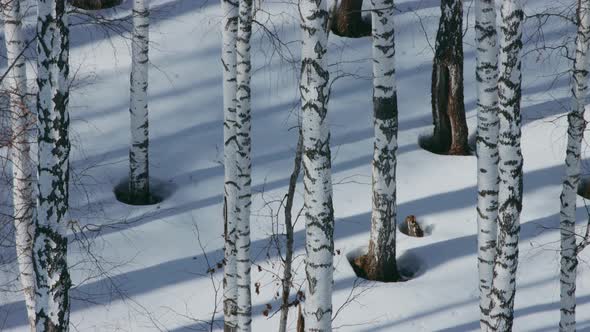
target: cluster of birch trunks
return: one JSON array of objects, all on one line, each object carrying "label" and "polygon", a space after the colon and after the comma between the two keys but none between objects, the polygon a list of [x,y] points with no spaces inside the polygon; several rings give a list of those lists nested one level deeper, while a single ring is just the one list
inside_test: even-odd
[{"label": "cluster of birch trunks", "polygon": [[[37,64],[35,101],[27,97],[25,51],[30,42],[23,31],[23,8],[30,0],[1,0],[8,64],[3,79],[10,95],[10,159],[12,166],[14,221],[19,273],[31,329],[38,331],[67,331],[69,327],[69,290],[72,284],[67,267],[69,176],[69,34],[67,0],[37,0],[36,60]],[[348,21],[328,10],[326,0],[300,0],[298,4],[301,21],[301,74],[299,86],[301,99],[300,152],[291,182],[296,183],[299,167],[303,169],[306,265],[305,299],[298,327],[307,331],[330,331],[333,313],[332,300],[334,240],[334,212],[332,199],[330,133],[327,119],[330,77],[327,65],[329,31],[337,31],[346,36],[372,36],[374,151],[372,163],[372,212],[368,251],[358,261],[367,279],[394,282],[402,279],[396,263],[396,179],[398,116],[395,71],[395,5],[393,0],[371,0],[370,20],[363,18],[353,33],[346,32]],[[510,331],[513,323],[523,178],[521,143],[521,63],[523,11],[519,0],[475,0],[476,26],[477,130],[476,147],[478,180],[477,224],[481,330]],[[250,48],[254,11],[253,0],[221,0],[222,30],[224,165],[224,323],[225,331],[252,331],[250,232],[251,180],[251,71]],[[575,225],[576,192],[580,179],[580,160],[588,77],[590,34],[590,0],[577,0],[577,32],[572,76],[572,106],[568,116],[568,137],[560,215],[561,253],[561,331],[575,331],[575,298],[577,255],[587,244],[587,236],[580,242],[576,240]],[[148,158],[148,58],[149,6],[147,0],[133,0],[132,65],[130,83],[130,141],[128,195],[130,202],[150,202]],[[434,80],[444,76],[456,81],[446,93],[433,95],[433,115],[441,100],[457,100],[453,94],[462,89],[462,68],[458,69],[455,58],[462,55],[462,44],[459,53],[441,52],[435,63]],[[462,0],[441,0],[441,11],[449,26],[441,24],[436,47],[442,50],[445,43],[461,43]],[[450,151],[465,149],[463,134],[448,141]],[[287,307],[291,270],[283,281]],[[285,306],[279,329],[285,331],[288,310]],[[30,157],[32,141],[39,145],[37,158]],[[349,3],[344,8],[361,8]]]},{"label": "cluster of birch trunks", "polygon": [[[396,161],[398,117],[395,71],[394,1],[390,0],[371,0],[371,22],[358,15],[363,1],[345,0],[331,12],[327,9],[327,0],[300,0],[299,5],[302,38],[300,86],[302,158],[306,237],[306,287],[303,320],[298,319],[298,329],[309,331],[330,331],[332,312],[331,294],[332,290],[334,215],[332,199],[329,130],[326,121],[328,101],[327,41],[330,30],[340,36],[355,38],[365,36],[369,24],[373,47],[374,156],[372,166],[373,177],[371,230],[368,250],[361,261],[367,279],[382,281],[400,281],[395,252],[396,214]],[[521,57],[524,13],[519,0],[475,0],[476,29],[477,127],[476,145],[478,181],[477,205],[478,259],[480,297],[481,329],[488,331],[511,331],[513,325],[523,180],[523,160],[521,150]],[[251,331],[251,314],[249,242],[250,170],[250,73],[249,42],[252,23],[251,0],[223,0],[222,5],[224,21],[223,28],[225,175],[225,242],[224,315],[226,331]],[[585,123],[583,116],[587,89],[590,1],[578,0],[576,48],[572,85],[572,108],[568,116],[569,123],[566,171],[561,198],[561,315],[559,330],[575,331],[575,286],[577,255],[586,243],[576,244],[575,221],[576,192],[580,178],[580,151]],[[433,112],[436,138],[438,108],[457,113],[454,103],[459,103],[463,113],[462,52],[462,0],[443,0],[433,74]],[[466,126],[460,126],[465,114],[459,114],[459,121],[448,124],[456,129],[446,143],[449,154],[467,149]],[[444,77],[449,83],[447,90],[434,89],[435,84]],[[281,321],[280,331],[284,331],[285,322]],[[499,20],[496,6],[500,5]]]},{"label": "cluster of birch trunks", "polygon": [[[69,291],[72,284],[67,265],[68,240],[67,233],[72,221],[68,219],[70,166],[69,159],[71,146],[69,138],[70,119],[68,111],[70,79],[69,56],[69,28],[68,19],[69,3],[65,0],[1,0],[8,65],[2,79],[9,97],[10,136],[8,140],[9,158],[12,165],[13,217],[15,225],[15,242],[19,272],[30,326],[32,331],[68,331],[70,307]],[[148,0],[133,0],[132,65],[130,85],[130,122],[131,130],[129,196],[136,200],[149,196],[148,157],[147,85],[148,81]],[[34,100],[28,97],[25,57],[28,46],[36,41],[36,90]],[[26,9],[34,3],[37,9],[37,21],[35,37],[28,38],[23,28],[23,18]],[[37,157],[32,159],[30,146],[37,143]]]}]

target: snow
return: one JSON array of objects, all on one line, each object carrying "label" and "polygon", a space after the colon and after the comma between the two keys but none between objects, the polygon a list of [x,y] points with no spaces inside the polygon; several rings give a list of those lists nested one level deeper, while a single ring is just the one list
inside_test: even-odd
[{"label": "snow", "polygon": [[[72,245],[69,258],[74,282],[71,323],[79,331],[187,331],[204,327],[199,320],[210,320],[214,309],[215,290],[206,272],[208,264],[196,238],[195,222],[208,260],[213,264],[222,258],[223,136],[220,6],[213,0],[155,0],[151,1],[154,17],[150,32],[150,94],[151,175],[171,192],[160,205],[148,207],[131,207],[115,201],[112,190],[128,173],[130,40],[119,37],[104,38],[99,30],[81,26],[72,28],[72,71],[81,83],[71,94],[73,184],[71,191],[72,216],[82,227],[123,221],[127,223],[105,228],[99,236],[89,231],[94,251],[111,280],[101,273],[80,245]],[[400,232],[397,236],[399,265],[419,268],[414,279],[396,284],[363,283],[352,291],[360,296],[343,308],[332,325],[344,331],[467,331],[479,329],[476,246],[476,157],[448,157],[431,154],[417,146],[418,136],[431,132],[430,87],[432,53],[417,19],[419,15],[432,45],[439,16],[438,1],[400,1],[396,24],[399,136],[397,185],[398,222],[413,213],[423,226],[432,226],[432,234],[423,238],[410,238]],[[559,318],[559,197],[564,169],[567,109],[570,104],[568,74],[554,80],[556,74],[568,69],[569,62],[555,56],[531,54],[523,60],[523,118],[524,194],[514,331],[556,331]],[[333,84],[328,113],[332,138],[336,250],[333,300],[335,312],[348,298],[356,278],[345,256],[368,244],[370,227],[372,134],[371,49],[370,39],[350,40],[330,35],[329,58],[332,79],[349,72]],[[262,314],[267,302],[278,308],[273,296],[278,289],[267,269],[279,272],[275,254],[265,255],[272,226],[263,201],[280,198],[286,193],[296,142],[296,117],[298,71],[272,53],[268,40],[257,27],[253,37],[252,153],[253,157],[252,256],[264,271],[252,268],[252,283],[261,282],[260,294],[253,293],[253,331],[272,331],[278,327],[278,314],[269,319]],[[27,331],[25,305],[19,293],[0,292],[0,331]],[[469,126],[475,128],[473,17],[465,10],[471,26],[465,37],[465,101]],[[281,36],[288,41],[299,40],[298,13],[284,3],[265,3]],[[590,329],[590,286],[586,251],[578,269],[578,330]],[[551,42],[559,41],[567,31],[573,38],[574,28],[550,21],[544,37]],[[298,222],[296,233],[296,256],[304,253],[303,221]],[[543,9],[545,1],[524,2],[527,14]],[[583,199],[578,198],[578,223],[581,227],[587,218]],[[533,19],[525,24],[525,37],[531,37],[536,23]],[[299,181],[295,209],[302,205],[302,185]],[[0,282],[11,278],[10,269],[1,267]],[[121,9],[104,13],[124,14],[132,5],[127,0]],[[299,43],[290,43],[291,54],[300,55]],[[217,298],[217,319],[221,319],[221,292]],[[303,266],[295,264],[299,283],[303,276]],[[221,271],[214,273],[215,287],[220,287]],[[296,310],[291,310],[289,327],[293,329]],[[588,173],[588,160],[582,163],[582,173]],[[266,14],[259,11],[259,22],[266,22]],[[524,49],[536,47],[532,41]]]}]

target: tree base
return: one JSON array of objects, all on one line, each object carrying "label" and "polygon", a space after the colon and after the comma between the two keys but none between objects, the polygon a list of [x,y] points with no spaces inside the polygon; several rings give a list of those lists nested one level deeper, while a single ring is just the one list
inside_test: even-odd
[{"label": "tree base", "polygon": [[118,6],[122,4],[123,0],[69,0],[69,3],[74,7],[85,10],[98,10],[112,8]]},{"label": "tree base", "polygon": [[360,278],[368,280],[384,282],[396,282],[401,281],[400,275],[397,271],[397,268],[394,263],[393,266],[381,266],[375,261],[374,257],[366,254],[355,258],[350,261],[352,267],[356,275]]},{"label": "tree base", "polygon": [[448,143],[436,138],[432,135],[424,135],[419,137],[418,141],[418,145],[423,149],[432,153],[440,155],[463,156],[470,156],[474,154],[467,144],[461,147],[449,147]]},{"label": "tree base", "polygon": [[361,247],[349,252],[346,256],[349,263],[358,278],[374,281],[385,282],[405,282],[418,277],[425,272],[425,264],[423,260],[411,250],[405,252],[396,258],[396,268],[383,277],[371,271],[372,266],[375,266],[367,254],[367,247]]},{"label": "tree base", "polygon": [[578,185],[577,192],[578,195],[581,196],[586,199],[590,199],[590,177],[581,177]]},{"label": "tree base", "polygon": [[150,182],[151,192],[147,194],[133,195],[129,192],[129,183],[127,178],[116,185],[113,191],[116,198],[119,202],[130,205],[138,206],[155,205],[160,203],[170,196],[175,190],[174,186],[170,183],[166,183],[153,179]]}]

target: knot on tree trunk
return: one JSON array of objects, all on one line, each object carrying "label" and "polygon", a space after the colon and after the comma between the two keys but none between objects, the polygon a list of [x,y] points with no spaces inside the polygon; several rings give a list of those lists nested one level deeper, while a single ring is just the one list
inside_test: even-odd
[{"label": "knot on tree trunk", "polygon": [[335,7],[331,12],[331,20],[330,28],[331,32],[338,36],[352,38],[358,38],[371,36],[371,19],[370,15],[365,15],[363,18],[362,11],[362,0],[341,0],[340,3],[336,2]]}]

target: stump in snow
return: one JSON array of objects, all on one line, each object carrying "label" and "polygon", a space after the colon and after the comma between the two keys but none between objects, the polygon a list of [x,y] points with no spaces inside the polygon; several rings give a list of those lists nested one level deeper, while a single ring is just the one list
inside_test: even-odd
[{"label": "stump in snow", "polygon": [[407,232],[407,235],[414,237],[423,237],[424,233],[422,229],[417,221],[415,216],[413,215],[408,215],[405,220]]}]

